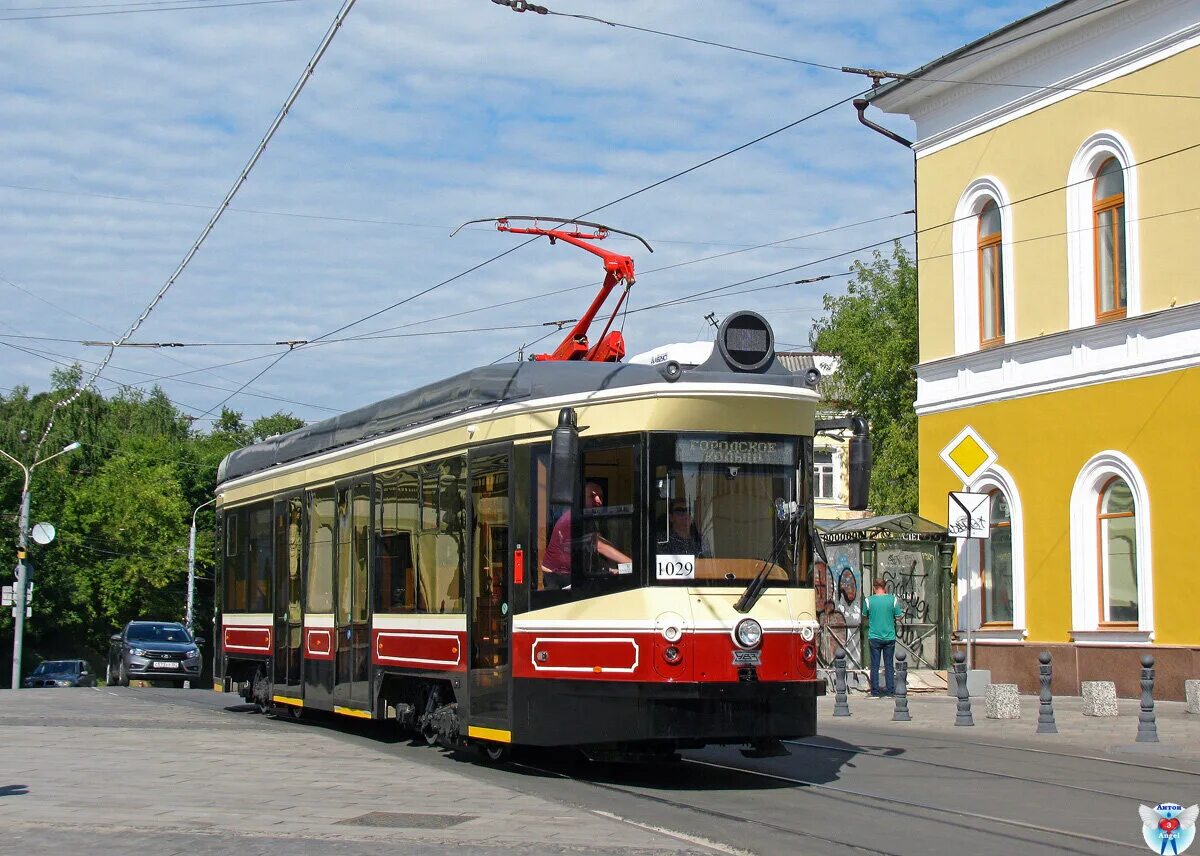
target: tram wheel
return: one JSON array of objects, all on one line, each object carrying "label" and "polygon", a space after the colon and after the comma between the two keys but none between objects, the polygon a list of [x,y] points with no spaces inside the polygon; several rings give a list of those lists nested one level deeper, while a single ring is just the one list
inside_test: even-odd
[{"label": "tram wheel", "polygon": [[511,755],[511,746],[506,744],[490,743],[481,743],[478,748],[485,760],[491,763],[502,763],[510,759]]}]

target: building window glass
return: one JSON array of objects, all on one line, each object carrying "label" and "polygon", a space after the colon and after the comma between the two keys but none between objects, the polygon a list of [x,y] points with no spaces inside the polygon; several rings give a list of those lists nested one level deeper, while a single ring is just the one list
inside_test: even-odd
[{"label": "building window glass", "polygon": [[991,492],[991,526],[988,539],[984,540],[983,559],[981,570],[981,585],[983,596],[983,607],[982,616],[984,624],[1013,624],[1013,553],[1012,522],[1009,502],[1003,491],[995,490]]},{"label": "building window glass", "polygon": [[833,451],[828,449],[816,449],[814,453],[814,481],[813,486],[815,499],[831,500],[835,498],[835,474],[833,456]]},{"label": "building window glass", "polygon": [[1096,314],[1097,321],[1107,321],[1126,317],[1128,298],[1125,201],[1123,168],[1116,158],[1109,158],[1101,166],[1096,175],[1093,191],[1093,213],[1095,265]]},{"label": "building window glass", "polygon": [[1133,495],[1127,483],[1119,477],[1113,477],[1100,492],[1097,517],[1100,589],[1100,611],[1102,623],[1137,623],[1139,617],[1136,536],[1136,513]]},{"label": "building window glass", "polygon": [[1002,252],[1002,231],[1000,210],[994,200],[989,200],[980,211],[978,218],[978,256],[980,300],[980,341],[982,348],[1002,344],[1005,336]]}]

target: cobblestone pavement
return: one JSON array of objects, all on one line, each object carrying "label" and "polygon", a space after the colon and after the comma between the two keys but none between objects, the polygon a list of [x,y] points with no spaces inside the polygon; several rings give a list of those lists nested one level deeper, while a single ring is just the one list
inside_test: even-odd
[{"label": "cobblestone pavement", "polygon": [[388,744],[347,744],[335,731],[270,719],[236,704],[240,699],[199,690],[83,689],[5,691],[0,698],[0,852],[32,856],[73,854],[267,854],[352,856],[382,852],[479,854],[512,849],[535,854],[586,853],[661,856],[706,851],[682,840],[484,781],[471,774],[474,764],[417,765],[389,752]]},{"label": "cobblestone pavement", "polygon": [[235,698],[205,691],[121,688],[114,690],[36,690],[0,694],[0,854],[34,856],[156,854],[283,856],[361,856],[383,852],[485,856],[511,850],[539,854],[774,854],[832,856],[852,852],[904,856],[950,853],[1091,856],[1143,852],[1137,806],[1165,800],[1200,803],[1200,719],[1175,702],[1157,705],[1160,744],[1137,744],[1137,703],[1122,700],[1118,718],[1084,718],[1078,699],[1056,699],[1058,735],[1035,735],[1037,700],[1023,696],[1018,720],[987,720],[981,702],[973,704],[975,727],[955,727],[955,701],[937,693],[911,697],[912,722],[892,722],[893,703],[851,696],[851,717],[834,717],[832,696],[819,702],[819,736],[787,742],[788,757],[746,758],[734,746],[687,752],[678,764],[613,765],[580,763],[564,752],[526,752],[516,762],[486,767],[469,755],[410,745],[385,724],[338,718],[274,719],[251,712]]}]

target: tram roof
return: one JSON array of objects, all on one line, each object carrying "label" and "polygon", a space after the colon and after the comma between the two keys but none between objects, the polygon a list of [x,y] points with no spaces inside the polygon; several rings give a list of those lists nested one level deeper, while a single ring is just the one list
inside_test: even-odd
[{"label": "tram roof", "polygon": [[[502,364],[477,368],[239,449],[227,455],[218,468],[218,483],[431,422],[468,411],[522,401],[661,383],[665,386],[671,385],[656,366],[616,363],[538,361]],[[727,367],[717,356],[700,366],[685,370],[675,386],[692,382],[807,387],[804,378],[788,371],[775,356],[758,372],[740,372]]]}]

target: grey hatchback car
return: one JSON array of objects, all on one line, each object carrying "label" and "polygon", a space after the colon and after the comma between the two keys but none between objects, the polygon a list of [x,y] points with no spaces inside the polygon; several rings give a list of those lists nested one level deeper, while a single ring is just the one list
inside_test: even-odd
[{"label": "grey hatchback car", "polygon": [[112,635],[106,675],[108,684],[114,686],[126,686],[130,680],[166,680],[178,682],[199,680],[201,670],[201,654],[199,646],[205,640],[193,637],[182,624],[171,622],[147,621],[132,621],[127,624],[121,633]]}]

